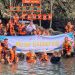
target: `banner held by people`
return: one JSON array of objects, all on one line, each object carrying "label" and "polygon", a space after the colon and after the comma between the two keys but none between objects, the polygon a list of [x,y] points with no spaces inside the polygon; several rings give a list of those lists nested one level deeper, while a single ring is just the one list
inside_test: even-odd
[{"label": "banner held by people", "polygon": [[6,37],[8,40],[8,44],[10,48],[13,46],[17,46],[17,51],[18,49],[21,53],[22,51],[25,52],[29,50],[32,50],[36,52],[44,51],[44,50],[48,51],[55,50],[62,50],[62,46],[64,41],[64,38],[67,37],[69,38],[69,42],[70,40],[73,45],[74,40],[74,36],[73,33],[66,33],[68,34],[63,34],[52,36],[41,36],[43,35],[39,36],[0,36],[0,40],[3,41]]}]

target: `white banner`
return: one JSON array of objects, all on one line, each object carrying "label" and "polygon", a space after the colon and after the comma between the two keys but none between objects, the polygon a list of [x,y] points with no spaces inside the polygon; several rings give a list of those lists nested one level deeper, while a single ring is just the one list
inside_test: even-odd
[{"label": "white banner", "polygon": [[67,37],[68,37],[70,42],[73,44],[74,42],[74,37],[73,33],[66,33],[68,34],[63,34],[52,36],[0,36],[0,40],[2,40],[3,41],[6,37],[8,40],[8,44],[10,49],[12,46],[17,46],[17,51],[22,52],[27,52],[28,50],[32,50],[36,52],[44,51],[44,50],[48,51],[53,50],[61,50],[62,49],[62,45],[64,41],[64,38]]}]

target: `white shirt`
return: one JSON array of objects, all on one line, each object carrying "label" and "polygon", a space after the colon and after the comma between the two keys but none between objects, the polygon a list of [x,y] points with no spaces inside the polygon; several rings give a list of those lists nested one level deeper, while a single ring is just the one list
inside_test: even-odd
[{"label": "white shirt", "polygon": [[26,31],[31,32],[33,31],[31,30],[36,30],[36,26],[34,24],[32,25],[29,24],[26,28]]}]

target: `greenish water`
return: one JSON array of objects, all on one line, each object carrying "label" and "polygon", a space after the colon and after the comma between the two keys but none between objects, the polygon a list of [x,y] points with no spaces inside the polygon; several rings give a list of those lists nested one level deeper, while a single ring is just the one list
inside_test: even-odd
[{"label": "greenish water", "polygon": [[75,75],[75,58],[73,57],[74,58],[62,59],[60,64],[54,65],[50,63],[40,63],[38,60],[36,64],[30,64],[26,63],[25,59],[24,61],[20,61],[18,64],[8,65],[4,65],[0,64],[0,75]]}]

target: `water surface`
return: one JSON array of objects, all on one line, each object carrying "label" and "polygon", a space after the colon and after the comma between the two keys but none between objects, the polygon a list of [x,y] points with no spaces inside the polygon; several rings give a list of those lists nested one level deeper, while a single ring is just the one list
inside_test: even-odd
[{"label": "water surface", "polygon": [[49,63],[51,62],[47,63],[40,63],[38,60],[36,64],[30,64],[26,63],[26,61],[25,60],[21,61],[17,64],[9,65],[4,65],[0,64],[0,75],[75,75],[75,58],[73,57],[74,58],[62,59],[60,64],[56,64],[56,65]]}]

